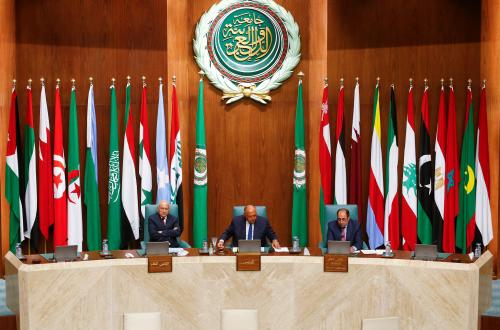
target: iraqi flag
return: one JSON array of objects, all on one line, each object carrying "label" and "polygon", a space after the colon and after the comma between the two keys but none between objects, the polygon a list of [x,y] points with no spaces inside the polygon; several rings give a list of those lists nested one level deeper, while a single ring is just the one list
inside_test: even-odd
[{"label": "iraqi flag", "polygon": [[66,188],[66,175],[65,177],[66,167],[65,156],[63,144],[63,131],[62,114],[59,81],[56,86],[55,101],[55,116],[54,139],[53,170],[54,207],[54,215],[55,219],[54,232],[54,247],[59,246],[66,246],[68,242],[67,203]]},{"label": "iraqi flag", "polygon": [[442,242],[444,219],[445,193],[445,170],[446,166],[445,159],[446,133],[446,119],[445,96],[444,86],[442,83],[440,94],[438,120],[434,153],[435,160],[434,169],[434,200],[435,206],[433,226],[433,235],[440,251],[442,251]]},{"label": "iraqi flag", "polygon": [[169,154],[170,170],[171,203],[178,205],[178,213],[179,225],[182,233],[184,228],[183,205],[182,178],[182,154],[181,135],[179,121],[178,101],[177,97],[175,80],[172,87],[172,110],[171,119],[170,142]]},{"label": "iraqi flag", "polygon": [[372,250],[384,244],[384,194],[383,171],[383,165],[381,145],[381,123],[380,116],[379,93],[379,83],[377,79],[377,84],[375,88],[373,111],[373,125],[371,147],[371,158],[369,182],[369,192],[367,208],[367,219],[366,228],[369,241],[369,245]]},{"label": "iraqi flag", "polygon": [[399,205],[398,182],[398,176],[393,174],[398,172],[398,160],[399,154],[397,132],[397,115],[394,88],[394,84],[391,87],[391,93],[390,110],[388,122],[388,130],[386,162],[385,208],[384,221],[384,241],[390,241],[392,248],[398,250],[400,245],[399,228]]},{"label": "iraqi flag", "polygon": [[489,155],[488,130],[487,125],[488,121],[487,117],[486,90],[485,82],[484,81],[481,91],[479,114],[479,120],[477,132],[476,165],[476,178],[477,182],[476,189],[476,225],[481,237],[478,240],[486,247],[493,238],[493,232],[490,199],[490,176]]},{"label": "iraqi flag", "polygon": [[401,218],[402,236],[402,242],[404,250],[413,251],[417,240],[417,180],[416,161],[415,138],[415,132],[413,88],[410,82],[407,106],[407,115],[405,139],[404,159],[403,164],[402,193],[402,214]]},{"label": "iraqi flag", "polygon": [[320,119],[319,138],[319,160],[321,180],[320,193],[320,223],[323,240],[325,240],[326,234],[324,231],[326,226],[326,216],[325,205],[332,204],[332,170],[331,147],[329,116],[328,95],[328,85],[326,82],[323,91]]},{"label": "iraqi flag", "polygon": [[346,175],[345,152],[345,145],[344,122],[344,89],[343,80],[342,78],[339,92],[337,112],[336,141],[335,168],[335,204],[347,204],[347,188]]}]

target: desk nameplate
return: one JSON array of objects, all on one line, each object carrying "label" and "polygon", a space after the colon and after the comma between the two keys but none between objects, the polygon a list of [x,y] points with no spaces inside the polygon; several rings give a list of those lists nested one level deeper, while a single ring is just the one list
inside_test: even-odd
[{"label": "desk nameplate", "polygon": [[348,272],[348,256],[344,255],[343,255],[324,254],[324,272]]},{"label": "desk nameplate", "polygon": [[238,254],[236,257],[236,270],[239,271],[260,271],[261,269],[261,258],[260,254]]},{"label": "desk nameplate", "polygon": [[157,256],[148,256],[148,273],[153,273],[172,272],[172,256],[168,255],[159,255]]}]

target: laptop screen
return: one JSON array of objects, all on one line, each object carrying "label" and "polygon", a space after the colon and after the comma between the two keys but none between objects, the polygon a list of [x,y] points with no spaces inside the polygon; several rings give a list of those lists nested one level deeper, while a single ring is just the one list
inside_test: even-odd
[{"label": "laptop screen", "polygon": [[153,255],[168,255],[169,253],[169,242],[167,241],[165,242],[148,242],[146,248],[146,253],[148,256]]},{"label": "laptop screen", "polygon": [[55,260],[59,262],[66,261],[71,261],[76,260],[77,256],[77,250],[78,246],[76,245],[71,245],[67,246],[56,246],[54,256]]},{"label": "laptop screen", "polygon": [[328,243],[328,253],[331,254],[350,254],[350,241],[337,241],[329,240]]},{"label": "laptop screen", "polygon": [[254,253],[259,253],[261,250],[261,240],[238,240],[238,245],[239,249],[238,249],[240,253],[243,252],[243,253],[247,252]]}]

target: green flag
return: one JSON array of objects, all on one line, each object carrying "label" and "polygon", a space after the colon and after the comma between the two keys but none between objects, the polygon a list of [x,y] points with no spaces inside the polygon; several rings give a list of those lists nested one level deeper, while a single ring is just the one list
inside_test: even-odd
[{"label": "green flag", "polygon": [[302,80],[299,80],[296,111],[295,132],[295,151],[294,162],[293,185],[292,227],[292,236],[298,236],[302,247],[307,246],[308,236],[307,211],[306,171],[306,159],[304,129],[304,118],[302,94]]},{"label": "green flag", "polygon": [[205,136],[204,109],[203,102],[203,80],[201,77],[199,84],[198,100],[196,122],[196,146],[194,164],[194,196],[193,219],[193,239],[194,247],[198,248],[202,247],[203,240],[207,239],[207,158]]},{"label": "green flag", "polygon": [[89,89],[87,109],[87,123],[86,146],[86,159],[85,166],[84,189],[84,201],[87,208],[87,242],[88,250],[91,251],[100,250],[101,246],[101,232],[100,209],[99,201],[97,161],[97,140],[96,121],[93,88],[93,84],[91,84]]},{"label": "green flag", "polygon": [[109,152],[110,150],[109,167],[108,196],[108,231],[109,249],[116,250],[120,248],[121,240],[121,210],[120,187],[120,160],[118,138],[118,128],[117,109],[116,94],[114,82],[110,88],[111,102],[110,127],[110,135]]},{"label": "green flag", "polygon": [[475,214],[476,185],[475,180],[475,156],[474,133],[474,124],[473,122],[474,114],[472,102],[472,96],[469,89],[469,94],[467,95],[468,113],[466,117],[466,127],[463,137],[460,167],[460,171],[459,208],[459,213],[457,218],[456,233],[456,246],[465,254],[470,246],[474,238],[475,228],[475,222],[474,218]]}]

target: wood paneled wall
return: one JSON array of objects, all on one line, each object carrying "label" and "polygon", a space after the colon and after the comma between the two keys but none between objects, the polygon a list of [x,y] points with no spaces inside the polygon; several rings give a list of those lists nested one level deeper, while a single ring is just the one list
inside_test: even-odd
[{"label": "wood paneled wall", "polygon": [[[323,77],[330,78],[330,115],[333,134],[335,127],[338,79],[345,77],[346,143],[351,130],[354,77],[361,77],[361,118],[363,182],[368,179],[373,89],[376,77],[381,76],[382,128],[386,130],[390,83],[396,84],[400,164],[403,158],[408,77],[415,79],[416,134],[418,142],[420,123],[420,108],[423,79],[428,77],[430,89],[431,147],[434,146],[440,78],[454,77],[457,100],[457,130],[460,145],[463,128],[466,79],[473,79],[474,104],[478,99],[480,78],[489,79],[490,110],[494,108],[495,48],[489,48],[489,57],[480,55],[487,48],[481,46],[481,39],[498,40],[493,4],[483,7],[484,24],[481,18],[481,3],[461,1],[407,1],[404,6],[389,0],[356,2],[345,0],[280,0],[281,4],[293,14],[300,28],[302,58],[292,77],[272,93],[273,101],[265,107],[247,99],[228,106],[220,100],[221,93],[205,79],[205,111],[209,182],[208,213],[208,236],[220,234],[229,223],[233,205],[250,203],[266,205],[270,219],[282,242],[290,244],[295,108],[298,82],[296,73],[304,71],[304,97],[308,182],[309,245],[316,245],[320,238],[318,222],[319,178],[318,159],[318,133]],[[109,78],[116,77],[119,112],[120,149],[123,137],[123,125],[125,76],[132,75],[132,106],[136,142],[139,132],[140,77],[145,74],[148,84],[148,104],[153,174],[155,178],[154,148],[159,75],[169,82],[164,91],[169,127],[171,103],[171,76],[176,75],[181,123],[186,229],[182,238],[192,241],[192,184],[197,93],[199,69],[193,58],[192,43],[196,22],[215,1],[154,0],[145,4],[139,0],[83,1],[77,2],[20,0],[15,2],[15,12],[1,22],[15,22],[15,58],[3,47],[1,58],[2,95],[8,96],[11,76],[14,72],[19,82],[19,101],[23,121],[26,101],[23,87],[29,77],[33,79],[35,131],[38,135],[39,77],[46,77],[50,118],[52,126],[55,78],[62,78],[64,131],[67,135],[70,79],[76,78],[81,153],[80,160],[83,174],[88,76],[94,77],[98,133],[99,184],[103,233],[106,235],[109,125]],[[498,233],[498,166],[492,166],[492,186],[496,182],[492,197],[496,237]],[[490,128],[491,162],[499,155],[498,125]],[[2,136],[6,135],[7,112],[3,111],[0,125]],[[2,227],[9,220],[2,197]],[[8,109],[8,98],[0,103],[1,109]],[[1,5],[2,10],[14,10],[12,5]],[[481,28],[491,31],[481,37]],[[4,143],[0,143],[0,152],[4,152]],[[367,183],[362,194],[367,196]],[[387,137],[383,133],[384,150]]]}]

